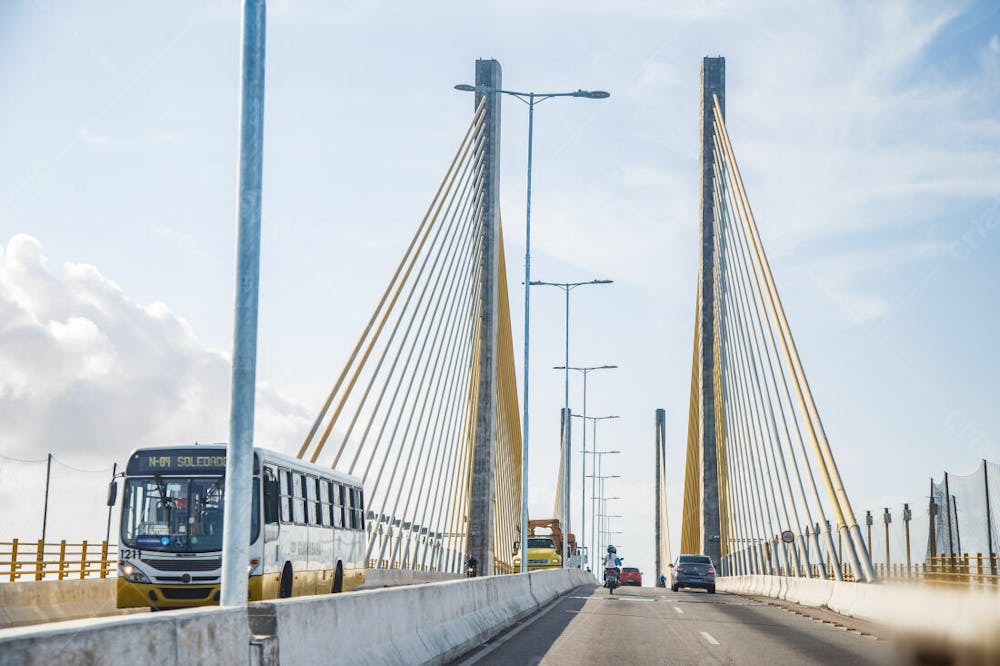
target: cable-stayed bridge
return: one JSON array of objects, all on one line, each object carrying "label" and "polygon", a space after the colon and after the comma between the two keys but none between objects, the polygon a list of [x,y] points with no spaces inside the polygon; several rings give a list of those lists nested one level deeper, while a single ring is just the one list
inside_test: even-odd
[{"label": "cable-stayed bridge", "polygon": [[[869,663],[889,657],[887,643],[862,638],[883,633],[902,607],[927,608],[927,592],[876,586],[874,569],[811,392],[760,236],[725,121],[725,63],[721,57],[703,61],[701,121],[701,264],[695,316],[680,553],[707,555],[718,570],[710,589],[731,592],[713,597],[646,587],[604,591],[584,569],[514,574],[513,548],[528,520],[521,492],[526,479],[499,199],[500,63],[477,60],[474,110],[431,201],[299,449],[296,459],[345,473],[336,483],[359,483],[364,495],[327,496],[303,474],[303,486],[280,492],[306,518],[285,520],[262,503],[262,539],[300,523],[318,543],[332,511],[363,513],[368,520],[350,519],[368,569],[387,584],[426,582],[418,576],[390,581],[389,573],[463,573],[470,557],[478,562],[478,578],[348,594],[313,581],[309,595],[294,588],[256,603],[49,625],[41,630],[0,630],[0,663],[192,663],[299,663],[321,660],[349,663],[443,663],[463,656],[470,662],[518,663],[533,660],[652,663],[679,662]],[[674,578],[666,505],[667,470],[683,459],[666,446],[665,413],[656,411],[654,444],[656,577]],[[964,647],[996,648],[979,637],[995,616],[983,610],[995,597],[960,597],[967,622]],[[843,633],[782,612],[763,597],[809,606],[820,621],[845,623]],[[545,478],[556,487],[556,514],[568,532],[570,514],[562,512],[570,467],[562,463]],[[108,587],[72,588],[82,616]],[[948,640],[947,623],[925,624],[907,615],[908,626]],[[308,538],[303,552],[289,554],[285,565],[307,565],[318,549]],[[173,510],[183,508],[158,481],[151,491]],[[958,604],[951,592],[934,592],[933,603]],[[34,587],[23,598],[37,600],[54,591]],[[205,556],[201,578],[216,580]],[[175,590],[195,581],[177,580],[162,587]],[[137,575],[120,565],[119,577]],[[3,596],[13,609],[16,594]]]}]

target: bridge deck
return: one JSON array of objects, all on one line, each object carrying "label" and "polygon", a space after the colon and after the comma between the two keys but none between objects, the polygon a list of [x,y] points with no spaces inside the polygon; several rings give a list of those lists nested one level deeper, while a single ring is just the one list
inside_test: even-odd
[{"label": "bridge deck", "polygon": [[604,589],[579,588],[556,602],[547,612],[499,637],[465,659],[465,663],[490,664],[522,663],[527,664],[717,664],[878,664],[891,662],[893,649],[888,641],[812,620],[750,598],[722,593],[711,596],[701,591],[672,591],[645,587],[618,589],[612,598]]}]

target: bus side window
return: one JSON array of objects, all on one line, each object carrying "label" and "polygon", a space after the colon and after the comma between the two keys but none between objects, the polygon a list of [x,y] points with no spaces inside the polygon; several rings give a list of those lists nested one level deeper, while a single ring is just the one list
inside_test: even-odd
[{"label": "bus side window", "polygon": [[264,520],[265,524],[279,523],[280,490],[277,477],[274,468],[270,466],[265,466],[263,472],[263,494]]},{"label": "bus side window", "polygon": [[357,500],[356,504],[358,512],[358,529],[365,530],[365,518],[364,495],[362,488],[357,488],[355,491],[357,495]]},{"label": "bus side window", "polygon": [[330,502],[331,498],[330,491],[330,482],[324,479],[320,479],[316,482],[320,485],[318,494],[320,511],[320,524],[325,527],[331,527],[331,509]]},{"label": "bus side window", "polygon": [[305,524],[305,500],[303,494],[303,478],[301,474],[292,472],[292,489],[293,499],[292,504],[293,512],[293,521],[297,524]]},{"label": "bus side window", "polygon": [[361,529],[360,510],[358,507],[358,493],[356,488],[350,488],[351,518],[350,525],[352,529]]},{"label": "bus side window", "polygon": [[292,523],[292,503],[293,501],[291,487],[291,472],[285,469],[279,469],[281,503],[280,501],[280,514],[282,523]]},{"label": "bus side window", "polygon": [[333,525],[337,528],[341,528],[345,527],[344,516],[343,486],[337,482],[332,483],[332,494],[334,517]]},{"label": "bus side window", "polygon": [[305,488],[304,494],[306,498],[306,523],[310,525],[319,525],[319,518],[317,510],[316,479],[310,476],[303,476]]}]

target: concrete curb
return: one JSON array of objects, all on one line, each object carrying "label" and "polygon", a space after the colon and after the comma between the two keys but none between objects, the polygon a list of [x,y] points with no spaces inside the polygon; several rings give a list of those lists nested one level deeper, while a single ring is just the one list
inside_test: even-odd
[{"label": "concrete curb", "polygon": [[766,576],[730,576],[717,578],[717,589],[728,592],[776,598],[811,607],[824,607],[841,614],[881,624],[892,631],[900,647],[909,659],[946,658],[951,663],[1000,663],[1000,589],[960,589],[930,585],[846,583],[829,580]]}]

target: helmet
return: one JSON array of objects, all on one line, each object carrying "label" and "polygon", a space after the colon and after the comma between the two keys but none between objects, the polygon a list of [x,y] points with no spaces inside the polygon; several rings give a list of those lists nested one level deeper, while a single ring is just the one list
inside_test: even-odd
[{"label": "helmet", "polygon": [[612,545],[608,545],[607,548],[607,552],[610,553],[615,553],[617,552],[615,547]]}]

